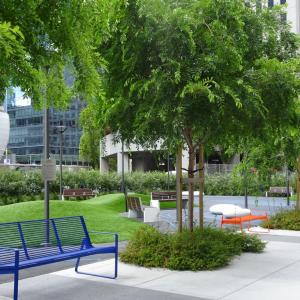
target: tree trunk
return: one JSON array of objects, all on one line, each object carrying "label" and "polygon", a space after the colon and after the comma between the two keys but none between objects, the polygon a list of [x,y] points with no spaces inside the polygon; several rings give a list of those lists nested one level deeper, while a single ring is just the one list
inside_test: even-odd
[{"label": "tree trunk", "polygon": [[177,211],[178,232],[182,232],[182,147],[179,147],[177,152],[176,163],[176,186],[177,198],[176,196],[177,201],[176,205]]},{"label": "tree trunk", "polygon": [[195,156],[195,150],[189,147],[189,157],[188,176],[189,179],[188,184],[188,190],[189,194],[188,205],[188,217],[189,229],[192,233],[193,229],[193,217],[194,197],[194,185],[193,180],[194,176]]},{"label": "tree trunk", "polygon": [[200,144],[199,149],[199,168],[198,166],[199,172],[199,225],[200,229],[203,229],[204,227],[204,203],[203,199],[204,191],[204,151],[204,145],[202,144]]},{"label": "tree trunk", "polygon": [[296,209],[299,210],[300,208],[300,156],[298,156],[297,163],[297,171],[296,186],[297,192]]}]

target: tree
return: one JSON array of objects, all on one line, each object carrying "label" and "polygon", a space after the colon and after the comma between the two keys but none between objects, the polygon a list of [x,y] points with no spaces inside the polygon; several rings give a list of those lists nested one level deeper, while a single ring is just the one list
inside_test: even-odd
[{"label": "tree", "polygon": [[[20,86],[27,96],[31,97],[36,106],[41,106],[42,99],[48,99],[48,105],[65,106],[74,93],[81,93],[88,99],[95,96],[98,92],[100,80],[98,69],[102,64],[93,47],[101,40],[101,22],[105,22],[105,15],[101,21],[98,12],[106,1],[94,1],[74,0],[70,1],[58,0],[53,1],[41,0],[33,1],[29,0],[19,1],[2,0],[0,4],[0,98],[1,103],[5,93],[5,89],[9,86]],[[67,65],[71,69],[74,81],[70,87],[65,81],[64,74]],[[99,31],[95,34],[95,29]]]},{"label": "tree", "polygon": [[100,146],[99,148],[100,135],[100,131],[98,126],[95,121],[97,117],[97,113],[98,109],[95,101],[90,101],[88,106],[81,112],[80,119],[81,124],[83,129],[83,133],[80,140],[80,154],[81,158],[91,163],[93,168],[98,168],[99,166]]},{"label": "tree", "polygon": [[[243,137],[255,138],[261,141],[265,139],[269,131],[276,133],[277,127],[283,128],[291,126],[296,106],[298,105],[299,81],[296,75],[293,60],[299,45],[297,37],[281,19],[282,10],[278,7],[274,9],[264,9],[255,6],[256,1],[231,0],[180,1],[168,0],[145,0],[135,1],[131,0],[120,4],[119,8],[115,12],[115,21],[119,26],[112,26],[110,37],[99,47],[99,51],[107,62],[107,71],[104,75],[105,79],[106,99],[101,101],[102,113],[98,116],[103,130],[108,126],[127,142],[136,142],[147,146],[155,144],[159,139],[163,140],[166,147],[174,149],[183,144],[188,147],[189,157],[189,176],[192,182],[194,175],[196,150],[218,144],[225,144],[228,140]],[[189,226],[193,229],[193,193],[189,192]],[[191,182],[189,190],[194,190]]]},{"label": "tree", "polygon": [[[5,88],[7,87],[7,83],[11,80],[13,74],[18,73],[21,68],[24,75],[32,81],[36,81],[36,73],[28,61],[26,57],[26,52],[23,46],[24,37],[21,32],[17,26],[12,27],[10,23],[4,22],[0,24],[0,75],[0,99],[4,99],[5,93]],[[16,65],[20,66],[20,69],[16,68]]]}]

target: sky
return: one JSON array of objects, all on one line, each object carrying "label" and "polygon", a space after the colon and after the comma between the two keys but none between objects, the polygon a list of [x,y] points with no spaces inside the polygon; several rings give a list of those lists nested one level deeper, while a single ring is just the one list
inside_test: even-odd
[{"label": "sky", "polygon": [[31,99],[30,98],[26,98],[24,97],[24,93],[22,91],[19,87],[15,87],[14,90],[16,98],[16,105],[19,106],[23,106],[30,105],[31,101]]}]

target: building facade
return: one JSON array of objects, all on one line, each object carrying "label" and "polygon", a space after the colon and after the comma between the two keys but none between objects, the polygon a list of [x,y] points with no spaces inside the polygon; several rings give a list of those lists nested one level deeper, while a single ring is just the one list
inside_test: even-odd
[{"label": "building facade", "polygon": [[283,16],[287,22],[291,25],[291,30],[296,33],[300,34],[300,1],[298,0],[268,0],[268,6],[270,7],[281,4],[287,5],[286,12],[287,13]]},{"label": "building facade", "polygon": [[[17,164],[18,163],[40,164],[43,157],[44,145],[43,126],[43,111],[35,110],[32,105],[18,106],[15,93],[11,93],[7,100],[7,109],[10,119],[10,134],[8,146],[9,153],[15,154]],[[60,145],[60,134],[57,129],[57,126],[65,126],[66,130],[62,135],[62,142],[63,164],[70,165],[82,165],[83,163],[79,158],[79,145],[82,132],[79,123],[79,118],[80,112],[85,104],[78,100],[74,100],[66,111],[61,111],[54,109],[49,109],[49,115],[50,153],[51,157],[59,161]]]}]

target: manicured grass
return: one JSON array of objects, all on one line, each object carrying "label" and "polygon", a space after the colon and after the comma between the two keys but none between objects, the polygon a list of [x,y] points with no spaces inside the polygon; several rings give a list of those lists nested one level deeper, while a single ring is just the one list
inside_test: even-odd
[{"label": "manicured grass", "polygon": [[[86,221],[88,229],[97,231],[114,232],[119,233],[119,240],[128,240],[132,235],[135,230],[142,226],[146,226],[141,222],[121,216],[120,213],[124,211],[124,196],[121,194],[110,194],[108,195],[100,196],[89,200],[81,201],[50,201],[50,217],[58,217],[83,215]],[[44,217],[44,201],[29,201],[31,202],[26,202],[8,205],[0,207],[0,222],[9,222],[26,220],[43,219]],[[111,236],[91,235],[92,241],[95,243],[108,242],[113,240]]]}]

